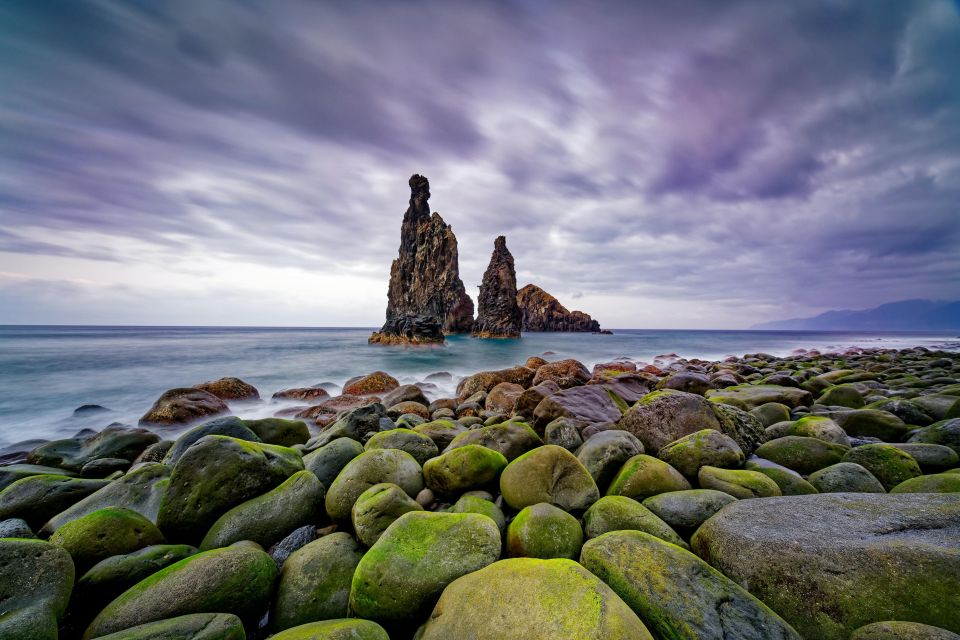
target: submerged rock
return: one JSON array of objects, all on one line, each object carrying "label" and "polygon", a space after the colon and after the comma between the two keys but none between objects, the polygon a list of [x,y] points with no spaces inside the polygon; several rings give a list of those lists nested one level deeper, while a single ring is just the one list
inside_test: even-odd
[{"label": "submerged rock", "polygon": [[469,332],[472,328],[474,307],[459,276],[457,242],[452,230],[436,212],[431,215],[428,203],[430,192],[427,177],[415,175],[409,179],[411,194],[401,227],[401,239],[398,257],[391,266],[386,322],[378,333],[372,335],[369,342],[392,343],[419,343],[442,342],[444,334]]},{"label": "submerged rock", "polygon": [[522,315],[517,300],[516,276],[513,257],[507,248],[505,236],[498,236],[495,241],[493,254],[482,281],[478,301],[478,314],[471,333],[476,337],[485,338],[520,338]]}]

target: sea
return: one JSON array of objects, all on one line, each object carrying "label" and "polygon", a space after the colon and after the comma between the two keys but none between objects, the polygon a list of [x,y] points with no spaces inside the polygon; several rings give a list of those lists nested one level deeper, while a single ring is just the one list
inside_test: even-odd
[{"label": "sea", "polygon": [[[230,407],[241,417],[268,417],[284,406],[269,400],[276,390],[327,383],[337,389],[353,376],[383,370],[405,383],[422,382],[431,374],[446,373],[450,376],[431,376],[428,398],[452,396],[458,378],[473,372],[514,366],[537,354],[551,359],[576,358],[588,366],[621,358],[650,363],[665,355],[714,360],[761,351],[782,357],[802,348],[836,353],[852,347],[901,348],[919,346],[960,350],[960,339],[956,334],[780,331],[614,330],[613,335],[562,333],[529,333],[516,340],[480,340],[454,335],[442,346],[404,348],[366,344],[372,328],[160,327],[89,326],[0,326],[0,446],[28,439],[68,438],[83,428],[101,429],[111,423],[134,424],[164,391],[229,376],[238,377],[257,387],[264,401]],[[105,407],[107,411],[74,415],[75,408],[89,404]]]}]

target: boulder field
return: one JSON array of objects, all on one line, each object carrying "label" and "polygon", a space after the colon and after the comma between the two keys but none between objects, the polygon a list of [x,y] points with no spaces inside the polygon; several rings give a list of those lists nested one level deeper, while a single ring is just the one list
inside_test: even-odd
[{"label": "boulder field", "polygon": [[575,360],[530,359],[509,369],[478,372],[459,381],[456,397],[437,397],[433,384],[402,384],[384,371],[372,372],[347,380],[339,397],[312,389],[288,389],[280,399],[310,404],[274,418],[245,420],[242,411],[262,396],[236,377],[162,393],[137,427],[116,425],[51,442],[36,442],[0,468],[0,640],[429,640],[548,638],[552,640],[878,640],[960,639],[960,354],[915,348],[902,350],[862,349],[826,354],[803,350],[785,358],[759,353],[714,362],[665,356],[650,364],[623,359],[589,368]]}]

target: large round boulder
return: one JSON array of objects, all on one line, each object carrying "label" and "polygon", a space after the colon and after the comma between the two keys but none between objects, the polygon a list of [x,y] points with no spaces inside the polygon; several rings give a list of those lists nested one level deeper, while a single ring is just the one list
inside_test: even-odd
[{"label": "large round boulder", "polygon": [[586,384],[591,379],[591,373],[582,363],[574,359],[567,359],[540,365],[531,383],[535,386],[551,380],[563,389]]},{"label": "large round boulder", "polygon": [[826,467],[841,461],[849,448],[842,445],[836,444],[817,438],[801,436],[786,436],[768,441],[757,448],[756,455],[798,472],[805,475]]},{"label": "large round boulder", "polygon": [[651,456],[639,454],[626,461],[610,484],[607,490],[607,495],[625,496],[639,500],[662,492],[690,489],[691,485],[684,476],[669,464]]},{"label": "large round boulder", "polygon": [[848,451],[842,461],[861,465],[877,478],[887,491],[904,481],[922,475],[919,465],[909,454],[902,450],[887,444],[879,443],[859,446]]},{"label": "large round boulder", "polygon": [[406,513],[412,511],[423,511],[422,507],[402,489],[395,484],[387,483],[381,483],[372,486],[359,496],[352,509],[352,522],[357,539],[368,547],[372,546],[392,523]]},{"label": "large round boulder", "polygon": [[405,451],[413,456],[416,461],[422,466],[427,460],[437,456],[439,452],[435,443],[428,437],[410,429],[402,428],[397,428],[373,434],[364,446],[364,450],[381,449],[397,449]]},{"label": "large round boulder", "polygon": [[78,573],[82,574],[100,561],[110,557],[129,553],[145,547],[165,542],[164,536],[156,526],[140,514],[131,510],[118,507],[107,507],[61,526],[50,538],[50,542],[65,549],[70,553]]},{"label": "large round boulder", "polygon": [[[707,489],[691,489],[689,490],[666,492],[645,499],[642,504],[665,523],[681,534],[692,533],[705,521],[725,506],[734,502],[738,499],[726,492]],[[654,535],[658,535],[648,529],[634,527]],[[669,538],[659,535],[663,539],[672,542]]]},{"label": "large round boulder", "polygon": [[616,402],[602,385],[588,385],[564,389],[546,397],[538,404],[533,413],[535,431],[542,434],[549,423],[557,418],[566,417],[577,419],[589,424],[618,422],[622,414]]},{"label": "large round boulder", "polygon": [[352,460],[345,466],[330,486],[325,499],[327,513],[334,521],[345,522],[351,519],[353,505],[361,494],[374,485],[381,483],[391,483],[400,487],[411,497],[415,497],[424,486],[421,467],[409,453],[396,449],[374,449],[365,452]]},{"label": "large round boulder", "polygon": [[684,436],[705,429],[721,430],[721,426],[710,402],[699,395],[672,390],[659,390],[646,395],[625,413],[619,421],[618,427],[635,435],[643,444],[646,451],[658,452],[664,446]]},{"label": "large round boulder", "polygon": [[757,471],[725,469],[715,467],[705,466],[699,470],[698,479],[701,488],[725,492],[739,499],[744,499],[777,496],[782,495],[779,485],[773,480],[764,474]]},{"label": "large round boulder", "polygon": [[57,627],[65,612],[69,603],[75,575],[74,565],[68,552],[58,546],[39,540],[17,539],[0,539],[0,611],[0,637],[18,640],[57,640]]},{"label": "large round boulder", "polygon": [[214,381],[210,381],[195,385],[194,388],[210,393],[222,400],[252,401],[261,399],[259,393],[255,387],[236,377],[225,377]]},{"label": "large round boulder", "polygon": [[587,538],[595,538],[611,531],[624,530],[636,530],[645,532],[682,547],[687,548],[686,544],[678,534],[668,524],[642,504],[631,498],[620,496],[605,496],[592,505],[584,514],[584,531]]},{"label": "large round boulder", "polygon": [[565,558],[572,559],[578,556],[583,540],[583,531],[578,520],[565,511],[547,503],[541,503],[523,508],[508,526],[505,541],[505,548],[508,557],[526,557],[546,559],[557,558]]},{"label": "large round boulder", "polygon": [[426,486],[438,495],[445,496],[455,496],[466,491],[495,487],[500,474],[508,464],[507,459],[497,451],[480,445],[473,444],[451,449],[442,455],[429,460],[423,467],[423,476]]},{"label": "large round boulder", "polygon": [[631,433],[617,429],[597,432],[590,436],[575,452],[578,460],[583,464],[595,481],[601,491],[605,490],[624,463],[631,458],[645,452],[643,444]]},{"label": "large round boulder", "polygon": [[212,613],[195,613],[136,626],[103,636],[98,636],[98,640],[179,640],[183,639],[196,640],[247,640],[242,621],[234,614]]},{"label": "large round boulder", "polygon": [[445,451],[469,445],[480,445],[498,451],[509,461],[514,459],[530,450],[542,445],[543,441],[527,423],[516,420],[510,420],[502,423],[465,431],[456,435],[447,447]]},{"label": "large round boulder", "polygon": [[500,489],[505,502],[511,507],[518,510],[543,502],[553,504],[568,511],[585,509],[601,497],[597,486],[590,474],[572,453],[561,447],[554,445],[545,445],[532,450],[509,463],[500,476]]},{"label": "large round boulder", "polygon": [[884,487],[877,478],[861,465],[850,462],[841,462],[821,469],[811,474],[808,479],[819,493],[885,493]]},{"label": "large round boulder", "polygon": [[189,388],[176,388],[164,392],[147,412],[139,420],[140,426],[163,426],[188,424],[209,417],[225,413],[229,410],[228,406],[214,394],[199,389]]},{"label": "large round boulder", "polygon": [[657,457],[669,464],[687,478],[695,478],[701,466],[712,466],[725,468],[738,467],[742,465],[745,459],[744,453],[733,439],[713,429],[705,429],[683,437],[666,445],[658,452]]},{"label": "large round boulder", "polygon": [[52,517],[107,485],[106,480],[81,479],[58,475],[44,475],[27,476],[14,482],[0,492],[0,520],[16,517],[22,519],[35,529],[40,527]]}]

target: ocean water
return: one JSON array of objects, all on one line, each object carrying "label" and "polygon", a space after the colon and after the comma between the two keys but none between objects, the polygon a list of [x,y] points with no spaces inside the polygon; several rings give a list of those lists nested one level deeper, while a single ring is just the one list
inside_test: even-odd
[{"label": "ocean water", "polygon": [[[114,421],[133,425],[163,391],[229,376],[239,377],[257,387],[265,402],[232,407],[241,417],[271,416],[280,406],[268,400],[276,390],[328,382],[341,386],[349,377],[377,370],[387,371],[404,383],[421,381],[430,373],[449,372],[452,377],[427,396],[451,395],[458,376],[522,363],[528,356],[552,353],[548,359],[574,357],[589,366],[623,357],[650,363],[659,355],[674,353],[682,357],[712,359],[760,351],[783,356],[798,348],[836,351],[855,346],[899,348],[913,346],[960,348],[956,334],[751,331],[616,330],[614,335],[531,333],[518,340],[477,340],[462,336],[451,337],[445,346],[410,348],[367,345],[370,328],[271,328],[0,326],[0,445],[27,439],[67,437],[83,427],[99,429]],[[101,404],[111,412],[85,417],[73,416],[74,409],[85,404]]]}]

